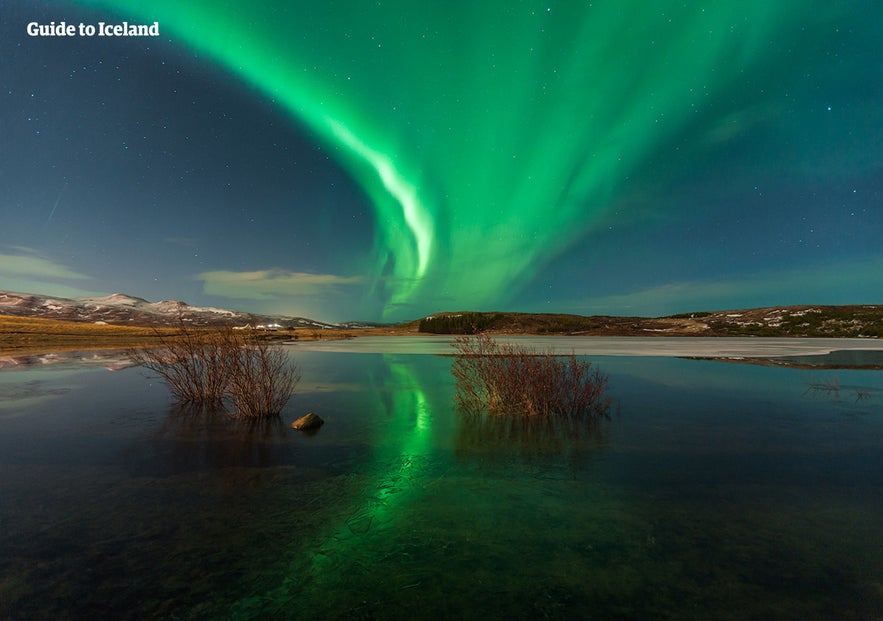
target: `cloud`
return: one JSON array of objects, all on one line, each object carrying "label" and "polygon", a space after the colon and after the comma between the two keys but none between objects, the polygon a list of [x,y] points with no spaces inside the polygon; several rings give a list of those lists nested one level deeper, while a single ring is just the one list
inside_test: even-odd
[{"label": "cloud", "polygon": [[880,276],[883,271],[883,256],[872,257],[792,270],[772,270],[737,279],[713,281],[672,282],[621,294],[590,298],[572,307],[574,311],[581,312],[625,315],[629,314],[657,316],[682,312],[806,304],[859,304],[880,303]]},{"label": "cloud", "polygon": [[7,248],[17,252],[13,254],[0,252],[0,279],[13,278],[41,278],[72,280],[88,280],[88,276],[75,272],[67,267],[53,262],[40,256],[34,251],[28,248],[16,246],[8,246]]},{"label": "cloud", "polygon": [[222,270],[204,272],[197,275],[197,279],[204,281],[204,293],[228,298],[258,300],[273,300],[283,297],[315,295],[335,291],[338,287],[360,284],[363,278],[357,276],[349,277],[327,274],[315,274],[276,269],[245,272],[238,272]]},{"label": "cloud", "polygon": [[105,293],[82,289],[55,281],[76,281],[93,280],[88,276],[77,272],[42,256],[35,250],[27,247],[10,245],[2,245],[0,249],[0,290],[51,295],[62,297],[87,297]]}]

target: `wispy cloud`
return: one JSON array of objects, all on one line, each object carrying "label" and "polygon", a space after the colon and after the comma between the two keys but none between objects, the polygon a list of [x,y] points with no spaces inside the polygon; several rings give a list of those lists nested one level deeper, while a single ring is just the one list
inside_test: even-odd
[{"label": "wispy cloud", "polygon": [[883,272],[883,257],[877,256],[859,260],[847,261],[793,270],[772,270],[743,278],[715,281],[671,282],[621,294],[590,298],[571,307],[575,312],[648,315],[660,315],[692,311],[803,304],[854,304],[879,303],[883,292],[880,277]]},{"label": "wispy cloud", "polygon": [[77,280],[85,280],[90,278],[67,267],[40,256],[37,252],[29,248],[18,246],[6,246],[6,252],[0,252],[0,278],[11,277],[47,278],[54,279]]},{"label": "wispy cloud", "polygon": [[313,295],[330,292],[342,286],[356,285],[362,283],[362,278],[357,276],[348,277],[329,274],[316,274],[275,269],[239,272],[222,270],[204,272],[197,275],[197,279],[204,281],[204,293],[228,298],[258,300],[273,300],[282,297]]},{"label": "wispy cloud", "polygon": [[86,290],[57,281],[72,281],[83,282],[92,278],[45,257],[33,249],[21,246],[3,245],[0,249],[0,290],[54,295],[62,297],[84,297],[102,293],[91,290]]}]

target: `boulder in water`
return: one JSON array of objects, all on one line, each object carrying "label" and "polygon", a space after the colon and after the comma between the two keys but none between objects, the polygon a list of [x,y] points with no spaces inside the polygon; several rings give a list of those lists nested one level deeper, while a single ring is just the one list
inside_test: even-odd
[{"label": "boulder in water", "polygon": [[296,430],[305,431],[316,430],[324,424],[324,420],[314,413],[308,413],[291,423],[291,427]]}]

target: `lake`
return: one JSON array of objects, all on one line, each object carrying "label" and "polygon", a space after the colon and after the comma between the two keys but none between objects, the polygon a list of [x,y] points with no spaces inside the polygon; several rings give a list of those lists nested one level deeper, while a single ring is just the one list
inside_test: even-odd
[{"label": "lake", "polygon": [[[280,419],[254,424],[175,408],[165,385],[111,356],[34,357],[5,364],[0,379],[0,619],[268,619],[545,619],[879,619],[883,608],[883,371],[799,369],[683,359],[674,356],[816,356],[830,350],[883,349],[881,342],[798,339],[575,339],[552,341],[560,351],[585,354],[609,376],[613,403],[608,420],[567,425],[462,415],[453,409],[453,383],[446,339],[397,338],[297,344],[288,348],[304,376]],[[310,410],[327,421],[316,435],[302,435],[288,425]]]}]

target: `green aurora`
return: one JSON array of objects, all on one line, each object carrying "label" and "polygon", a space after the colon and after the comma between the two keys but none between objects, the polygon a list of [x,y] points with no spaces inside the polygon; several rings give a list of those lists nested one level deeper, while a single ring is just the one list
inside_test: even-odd
[{"label": "green aurora", "polygon": [[791,78],[811,69],[826,52],[825,42],[840,36],[830,24],[850,8],[844,3],[816,3],[810,14],[805,2],[756,0],[704,4],[678,1],[540,2],[296,2],[86,0],[112,10],[123,19],[160,22],[163,33],[208,56],[290,112],[359,183],[375,208],[376,225],[372,296],[388,318],[414,315],[415,309],[482,308],[506,303],[552,259],[606,224],[605,218],[646,187],[635,186],[652,169],[655,183],[687,174],[689,167],[774,115]]}]

